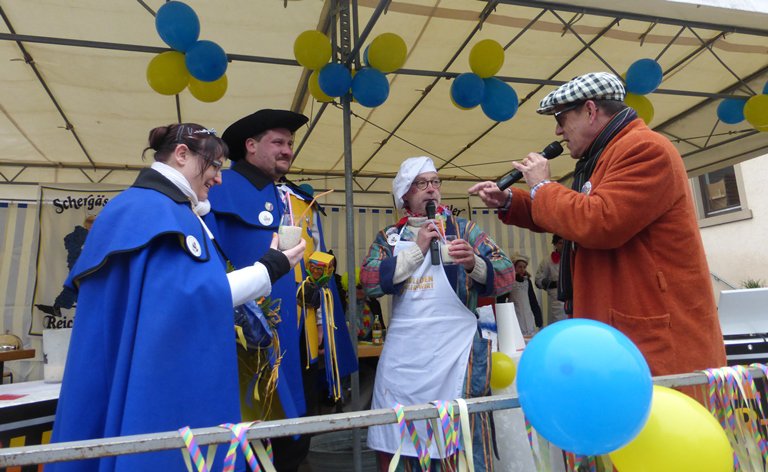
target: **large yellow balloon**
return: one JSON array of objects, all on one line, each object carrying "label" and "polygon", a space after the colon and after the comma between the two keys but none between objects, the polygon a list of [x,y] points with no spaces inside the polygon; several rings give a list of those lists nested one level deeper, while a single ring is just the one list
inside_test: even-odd
[{"label": "large yellow balloon", "polygon": [[768,127],[768,95],[764,94],[760,94],[751,97],[746,103],[744,107],[744,115],[747,121],[755,128],[761,131],[765,131]]},{"label": "large yellow balloon", "polygon": [[330,40],[326,35],[319,31],[313,30],[308,30],[301,33],[296,39],[294,43],[294,54],[299,64],[309,69],[314,70],[320,69],[330,60],[332,51]]},{"label": "large yellow balloon", "polygon": [[724,431],[718,422],[707,409],[690,397],[675,390],[660,386],[654,386],[650,413],[646,424],[637,436],[625,446],[609,454],[616,468],[622,472],[658,472],[663,471],[686,472],[733,472],[733,451]]},{"label": "large yellow balloon", "polygon": [[469,64],[472,71],[482,78],[486,78],[494,76],[501,68],[504,62],[504,48],[496,41],[491,39],[487,39],[479,42],[473,46],[469,56]]},{"label": "large yellow balloon", "polygon": [[406,60],[407,54],[407,47],[405,42],[399,35],[392,33],[383,33],[375,38],[368,47],[368,61],[370,66],[384,73],[392,72],[402,67]]},{"label": "large yellow balloon", "polygon": [[512,384],[516,375],[517,366],[511,358],[507,354],[500,352],[493,352],[491,362],[491,373],[490,384],[493,389],[502,389],[507,387]]},{"label": "large yellow balloon", "polygon": [[318,78],[319,70],[314,70],[311,74],[308,81],[308,87],[311,95],[319,102],[332,102],[334,99],[323,92],[319,85]]},{"label": "large yellow balloon", "polygon": [[194,97],[203,102],[213,102],[217,101],[223,97],[227,91],[228,83],[226,74],[214,81],[208,82],[200,81],[193,77],[190,77],[189,86],[189,91]]},{"label": "large yellow balloon", "polygon": [[174,95],[180,93],[189,83],[190,75],[186,67],[185,62],[184,54],[177,51],[168,51],[159,54],[152,59],[147,68],[146,74],[147,82],[154,91],[164,95]]},{"label": "large yellow balloon", "polygon": [[646,124],[650,124],[654,116],[654,108],[651,102],[646,96],[629,93],[627,93],[624,102],[635,110],[639,116]]}]

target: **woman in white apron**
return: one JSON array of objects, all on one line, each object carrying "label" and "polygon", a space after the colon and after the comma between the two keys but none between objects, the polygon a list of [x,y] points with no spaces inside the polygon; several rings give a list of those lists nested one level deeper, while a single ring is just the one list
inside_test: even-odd
[{"label": "woman in white apron", "polygon": [[[515,277],[512,263],[494,242],[472,222],[452,215],[450,210],[440,205],[440,181],[430,158],[420,157],[405,160],[392,186],[398,207],[404,209],[406,217],[378,233],[361,270],[361,280],[369,296],[395,295],[384,348],[377,369],[372,408],[393,408],[397,403],[405,406],[488,394],[490,344],[479,336],[475,313],[478,296],[490,296],[508,291]],[[398,424],[370,427],[368,434],[368,446],[385,454],[382,463],[386,466],[392,454],[401,449],[403,470],[418,469],[417,452],[409,437],[402,441]],[[471,415],[475,470],[492,470],[489,414]],[[429,244],[434,238],[443,242],[445,234],[458,236],[446,250],[453,260],[451,265],[439,259],[433,264]],[[425,450],[427,435],[425,421],[416,421],[415,428]],[[426,204],[431,201],[437,204],[435,219],[427,219]],[[439,462],[441,455],[434,440],[429,448],[430,457]]]}]

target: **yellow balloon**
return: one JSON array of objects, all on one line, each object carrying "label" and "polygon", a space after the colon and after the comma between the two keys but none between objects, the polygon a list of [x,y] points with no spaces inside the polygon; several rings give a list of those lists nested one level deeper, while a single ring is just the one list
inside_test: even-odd
[{"label": "yellow balloon", "polygon": [[625,104],[633,108],[644,122],[648,124],[653,120],[654,114],[654,108],[651,102],[646,96],[629,93],[627,93],[624,100]]},{"label": "yellow balloon", "polygon": [[407,47],[405,42],[399,35],[392,33],[383,33],[375,38],[368,47],[368,61],[370,66],[384,73],[392,72],[402,67],[406,60],[407,54]]},{"label": "yellow balloon", "polygon": [[168,51],[159,54],[152,59],[147,68],[146,75],[147,81],[151,88],[158,93],[165,95],[174,95],[180,93],[189,83],[190,75],[186,67],[185,62],[184,54],[177,51]]},{"label": "yellow balloon", "polygon": [[506,354],[501,352],[493,352],[491,362],[491,373],[490,384],[493,389],[502,389],[507,387],[512,384],[516,375],[516,371],[517,367],[513,360]]},{"label": "yellow balloon", "polygon": [[194,97],[203,102],[214,102],[222,98],[226,93],[228,85],[226,74],[214,81],[208,82],[200,81],[193,77],[190,77],[189,84],[189,91]]},{"label": "yellow balloon", "polygon": [[488,78],[494,76],[501,68],[504,62],[504,48],[496,41],[491,39],[487,39],[479,42],[473,46],[469,56],[469,64],[472,71],[482,78]]},{"label": "yellow balloon", "polygon": [[623,447],[609,454],[616,468],[622,472],[651,472],[664,471],[687,472],[733,472],[733,451],[724,431],[718,422],[706,408],[687,395],[666,387],[654,386],[650,414],[645,426],[633,440]]},{"label": "yellow balloon", "polygon": [[764,94],[760,94],[751,97],[746,103],[744,107],[744,115],[746,119],[752,126],[761,131],[765,131],[768,126],[768,95]]},{"label": "yellow balloon", "polygon": [[318,78],[319,70],[314,70],[311,74],[308,81],[308,87],[311,95],[319,102],[332,102],[334,99],[323,92],[319,85]]},{"label": "yellow balloon", "polygon": [[332,51],[330,40],[326,35],[319,31],[313,30],[308,30],[301,33],[296,39],[294,43],[294,54],[299,64],[309,69],[314,70],[320,69],[330,60]]}]

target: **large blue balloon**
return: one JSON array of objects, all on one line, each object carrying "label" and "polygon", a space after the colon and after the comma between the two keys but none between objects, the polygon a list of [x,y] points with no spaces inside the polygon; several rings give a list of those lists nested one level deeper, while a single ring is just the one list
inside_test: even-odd
[{"label": "large blue balloon", "polygon": [[387,99],[389,92],[389,84],[384,74],[374,68],[366,67],[358,71],[353,78],[351,87],[353,96],[361,105],[372,108],[383,104]]},{"label": "large blue balloon", "polygon": [[640,432],[649,416],[653,386],[649,367],[637,347],[621,332],[603,323],[584,319],[571,319],[552,324],[537,334],[526,347],[518,365],[517,384],[521,406],[532,426],[548,441],[565,450],[584,455],[601,455],[616,450],[629,442]]},{"label": "large blue balloon", "polygon": [[492,120],[500,122],[506,121],[510,119],[515,115],[518,108],[518,96],[511,86],[496,77],[490,77],[483,80],[485,84],[483,98],[481,102],[481,107],[486,116]]},{"label": "large blue balloon", "polygon": [[628,92],[640,95],[644,95],[655,91],[661,83],[663,76],[662,68],[655,60],[646,58],[635,61],[628,69],[626,75],[626,88]]},{"label": "large blue balloon", "polygon": [[744,112],[744,108],[747,100],[739,99],[723,99],[717,107],[717,117],[723,122],[729,124],[737,124],[745,120]]},{"label": "large blue balloon", "polygon": [[463,108],[474,108],[482,102],[485,90],[485,84],[484,80],[474,73],[462,73],[453,80],[450,91],[453,101],[459,106]]},{"label": "large blue balloon", "polygon": [[188,49],[185,55],[185,63],[191,75],[198,80],[206,82],[211,82],[219,79],[226,71],[228,64],[228,60],[225,52],[219,45],[214,42],[206,40],[198,41]]},{"label": "large blue balloon", "polygon": [[329,63],[322,68],[318,74],[318,83],[322,91],[327,95],[331,97],[340,97],[347,93],[351,85],[352,79],[350,71],[343,65],[339,63]]},{"label": "large blue balloon", "polygon": [[192,8],[182,2],[176,1],[171,1],[164,4],[158,9],[155,20],[156,29],[162,40],[172,48],[185,53],[197,40],[200,32],[200,25],[198,17]]}]

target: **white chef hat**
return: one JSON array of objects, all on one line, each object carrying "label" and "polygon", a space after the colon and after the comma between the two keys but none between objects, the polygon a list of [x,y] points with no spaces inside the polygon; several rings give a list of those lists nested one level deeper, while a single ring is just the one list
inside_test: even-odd
[{"label": "white chef hat", "polygon": [[397,208],[402,209],[404,204],[403,197],[408,191],[412,183],[417,176],[423,173],[432,172],[437,172],[436,168],[431,158],[424,156],[407,158],[401,165],[399,170],[393,181],[393,193]]}]

